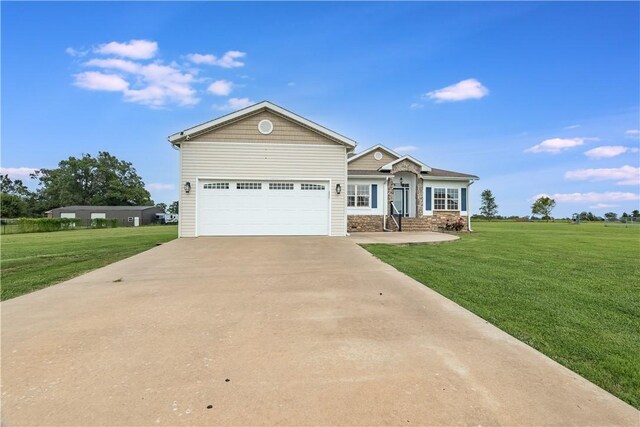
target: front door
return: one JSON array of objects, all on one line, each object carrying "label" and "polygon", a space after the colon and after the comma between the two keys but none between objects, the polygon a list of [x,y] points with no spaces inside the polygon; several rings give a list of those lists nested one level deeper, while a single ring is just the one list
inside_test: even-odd
[{"label": "front door", "polygon": [[400,215],[404,216],[408,216],[408,188],[405,186],[401,187],[394,187],[394,204]]}]

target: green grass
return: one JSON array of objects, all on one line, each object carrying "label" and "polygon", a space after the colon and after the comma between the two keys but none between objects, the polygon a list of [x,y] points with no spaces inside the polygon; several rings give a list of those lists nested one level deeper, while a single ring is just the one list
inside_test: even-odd
[{"label": "green grass", "polygon": [[636,407],[640,408],[640,233],[638,228],[603,227],[602,223],[574,225],[563,223],[496,223],[478,222],[473,225],[476,233],[463,235],[460,241],[439,245],[413,245],[407,246],[363,245],[372,254],[452,300]]},{"label": "green grass", "polygon": [[5,235],[1,237],[0,257],[1,261],[1,299],[5,300],[55,284],[154,247],[158,243],[164,243],[177,237],[177,226],[151,226],[134,228],[90,229],[52,232]]}]

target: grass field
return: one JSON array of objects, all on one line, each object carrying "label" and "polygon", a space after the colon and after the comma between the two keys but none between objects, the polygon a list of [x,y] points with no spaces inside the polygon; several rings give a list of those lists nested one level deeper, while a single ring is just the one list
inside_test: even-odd
[{"label": "grass field", "polygon": [[416,245],[408,246],[364,245],[372,254],[478,315],[636,407],[640,407],[640,228],[606,227],[601,224],[533,223],[502,222],[498,223],[477,222],[473,224],[476,233],[463,235],[460,241],[439,245]]},{"label": "grass field", "polygon": [[5,300],[58,283],[86,272],[109,264],[154,247],[158,243],[164,243],[177,237],[177,226],[166,225],[133,228],[91,229],[51,232],[5,235],[1,238],[0,256],[1,260],[1,299]]}]

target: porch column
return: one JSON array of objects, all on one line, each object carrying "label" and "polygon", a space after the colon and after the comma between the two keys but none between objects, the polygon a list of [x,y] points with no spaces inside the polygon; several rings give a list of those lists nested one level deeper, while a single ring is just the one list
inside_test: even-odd
[{"label": "porch column", "polygon": [[420,175],[417,175],[416,178],[416,217],[421,217],[423,214],[423,180]]},{"label": "porch column", "polygon": [[385,209],[383,210],[388,212],[386,213],[390,215],[394,213],[393,212],[389,212],[390,206],[390,202],[393,201],[393,197],[394,193],[393,189],[394,185],[393,180],[392,178],[387,178],[387,197]]}]

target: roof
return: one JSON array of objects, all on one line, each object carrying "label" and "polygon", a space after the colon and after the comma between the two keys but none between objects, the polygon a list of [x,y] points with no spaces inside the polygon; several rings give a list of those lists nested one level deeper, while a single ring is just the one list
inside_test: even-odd
[{"label": "roof", "polygon": [[357,154],[350,156],[347,161],[349,162],[357,159],[377,149],[379,149],[385,151],[393,156],[397,158],[398,158],[402,157],[397,153],[380,144],[377,144]]},{"label": "roof", "polygon": [[385,165],[380,168],[380,170],[391,170],[393,165],[394,165],[405,160],[408,160],[418,165],[422,168],[421,172],[427,172],[431,171],[431,167],[408,155],[405,155]]},{"label": "roof", "polygon": [[113,211],[139,210],[144,210],[153,208],[157,208],[154,206],[105,206],[83,205],[78,205],[76,206],[68,206],[56,208],[54,209],[73,210],[77,211],[90,210]]},{"label": "roof", "polygon": [[348,170],[348,175],[353,177],[360,176],[365,176],[369,177],[376,176],[389,176],[393,165],[404,160],[408,160],[422,167],[421,176],[425,179],[435,178],[459,180],[462,179],[466,180],[471,179],[479,179],[477,175],[468,174],[441,169],[433,168],[408,155],[402,156],[387,148],[380,144],[376,144],[360,153],[348,158],[348,162],[356,159],[366,154],[378,149],[388,152],[398,159],[390,162],[376,170]]},{"label": "roof", "polygon": [[325,136],[340,143],[352,148],[358,144],[355,141],[316,123],[283,108],[268,101],[263,101],[220,117],[173,134],[168,137],[168,140],[171,144],[178,145],[182,142],[188,140],[193,136],[203,133],[226,124],[257,113],[262,111],[267,110],[284,117]]},{"label": "roof", "polygon": [[475,175],[466,174],[458,172],[451,171],[440,169],[433,168],[428,173],[423,172],[423,177],[433,177],[454,178],[477,179],[479,179],[479,177]]}]

